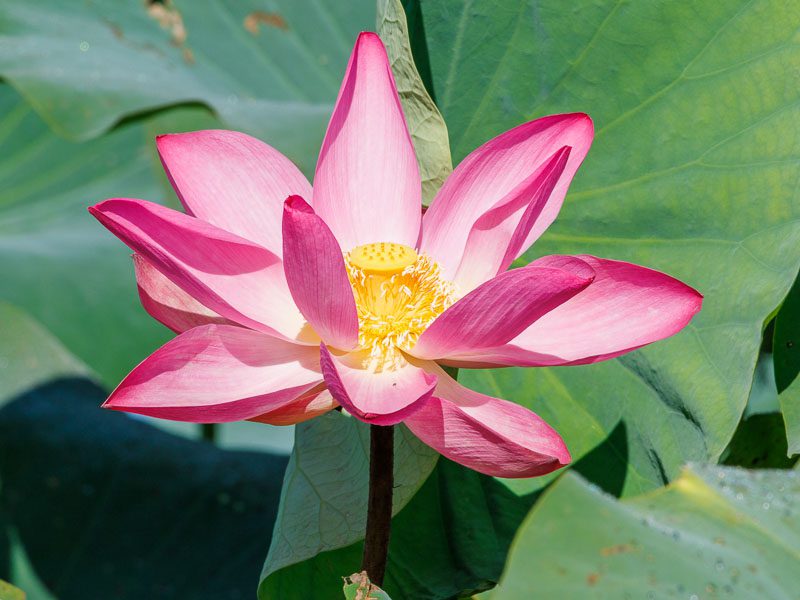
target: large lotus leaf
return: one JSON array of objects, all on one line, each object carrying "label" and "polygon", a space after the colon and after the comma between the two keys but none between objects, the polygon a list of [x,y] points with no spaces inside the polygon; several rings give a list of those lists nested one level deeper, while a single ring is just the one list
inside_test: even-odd
[{"label": "large lotus leaf", "polygon": [[509,561],[499,587],[489,595],[494,600],[548,600],[552,598],[726,598],[746,600],[757,598],[796,598],[800,564],[800,525],[798,499],[800,492],[800,475],[795,471],[758,471],[698,465],[687,469],[668,487],[623,502],[606,495],[574,474],[567,474],[545,493],[525,521],[512,544]]},{"label": "large lotus leaf", "polygon": [[0,76],[7,78],[58,132],[81,140],[98,135],[125,116],[184,102],[201,102],[212,108],[228,127],[256,134],[289,155],[306,170],[311,170],[356,33],[374,24],[373,0],[300,2],[283,0],[266,4],[258,0],[236,1],[225,0],[164,2],[100,0],[79,2],[9,0],[3,4],[3,26],[0,30]]},{"label": "large lotus leaf", "polygon": [[[155,153],[154,137],[157,133],[186,130],[211,125],[215,122],[204,109],[181,109],[164,113],[160,117],[128,123],[99,139],[83,143],[68,142],[56,136],[23,100],[7,85],[0,85],[0,137],[4,152],[0,153],[0,261],[3,267],[0,283],[0,299],[21,307],[65,345],[67,349],[94,370],[108,386],[114,386],[129,369],[170,336],[169,331],[150,318],[139,305],[129,250],[87,214],[86,207],[110,196],[135,197],[162,202],[172,197]],[[23,341],[3,330],[1,344],[4,348]]]},{"label": "large lotus leaf", "polygon": [[107,393],[85,379],[59,379],[22,394],[0,410],[0,471],[3,514],[39,578],[59,600],[111,599],[196,600],[234,600],[254,597],[258,570],[268,545],[287,458],[264,453],[221,450],[207,443],[175,437],[127,415],[96,408]]},{"label": "large lotus leaf", "polygon": [[[587,253],[635,262],[667,272],[689,283],[706,296],[702,313],[677,337],[611,362],[592,366],[461,374],[465,383],[530,406],[564,432],[570,447],[581,443],[582,431],[607,430],[619,415],[625,423],[627,474],[623,494],[645,491],[672,478],[686,459],[716,459],[729,442],[749,395],[764,321],[781,302],[797,273],[800,248],[798,188],[800,145],[796,124],[800,118],[799,50],[800,5],[776,0],[727,0],[723,2],[598,1],[444,0],[421,5],[437,101],[446,119],[456,161],[489,138],[521,122],[553,112],[586,111],[595,119],[595,144],[575,180],[558,220],[525,258],[554,253]],[[608,460],[619,460],[619,452],[611,451]]]}]

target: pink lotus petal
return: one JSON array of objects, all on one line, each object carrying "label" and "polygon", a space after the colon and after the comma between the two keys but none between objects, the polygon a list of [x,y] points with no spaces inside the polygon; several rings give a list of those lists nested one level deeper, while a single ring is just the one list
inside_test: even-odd
[{"label": "pink lotus petal", "polygon": [[307,392],[288,404],[281,407],[249,419],[247,420],[274,425],[291,425],[306,421],[330,411],[339,405],[322,383],[321,385]]},{"label": "pink lotus petal", "polygon": [[284,270],[293,298],[302,313],[324,342],[338,348],[348,350],[354,348],[358,342],[358,316],[353,292],[345,266],[342,251],[328,226],[316,215],[311,207],[299,196],[293,196],[286,200],[283,217]]},{"label": "pink lotus petal", "polygon": [[477,220],[470,231],[461,261],[454,280],[461,290],[470,290],[509,268],[514,260],[522,251],[522,247],[533,226],[545,207],[566,166],[570,152],[570,147],[563,147],[538,169]]},{"label": "pink lotus petal", "polygon": [[198,302],[164,276],[154,267],[138,254],[133,254],[133,259],[139,294],[143,306],[148,313],[157,320],[175,332],[180,333],[194,327],[213,323],[234,325],[234,323],[218,315]]},{"label": "pink lotus petal", "polygon": [[507,344],[448,358],[447,364],[465,366],[495,366],[499,365],[542,366],[591,363],[615,357],[674,334],[681,330],[701,308],[702,297],[697,291],[666,274],[629,263],[582,255],[577,257],[549,256],[535,261],[532,265],[574,268],[580,262],[586,263],[597,273],[593,283],[580,293],[544,316]]},{"label": "pink lotus petal", "polygon": [[541,476],[567,465],[572,458],[559,434],[536,414],[514,403],[477,393],[458,384],[443,371],[438,371],[439,382],[433,397],[404,422],[412,432],[424,442],[446,457],[477,471],[492,476],[514,478]]},{"label": "pink lotus petal", "polygon": [[89,208],[90,212],[113,233],[185,292],[222,317],[245,326],[293,339],[302,334],[305,321],[291,297],[285,278],[281,261],[275,254],[253,243],[198,219],[150,202],[131,199],[110,199]]},{"label": "pink lotus petal", "polygon": [[320,384],[322,379],[316,348],[294,344],[266,334],[239,327],[223,325],[205,325],[189,330],[170,341],[146,359],[129,374],[106,401],[104,407],[168,419],[195,422],[227,422],[251,418],[280,409]]},{"label": "pink lotus petal", "polygon": [[311,198],[311,187],[306,178],[292,162],[276,150],[257,139],[239,132],[219,130],[208,130],[188,133],[164,135],[157,137],[157,146],[165,169],[177,194],[188,213],[228,231],[258,243],[280,257],[282,251],[280,222],[283,203],[287,196],[297,194]]},{"label": "pink lotus petal", "polygon": [[[559,211],[570,182],[589,149],[593,135],[592,122],[586,114],[578,113],[549,116],[526,123],[504,133],[487,142],[467,156],[448,178],[424,216],[421,249],[435,259],[448,279],[454,279],[462,260],[471,230],[478,220],[488,211],[499,204],[513,191],[524,192],[524,182],[563,147],[571,147],[568,161],[545,206],[541,208],[535,221],[519,247],[518,255],[524,252],[554,220]],[[525,213],[521,208],[514,213],[518,223]],[[462,269],[469,270],[465,264]]]},{"label": "pink lotus petal", "polygon": [[479,349],[504,344],[522,332],[533,322],[579,293],[591,283],[594,277],[593,273],[576,274],[568,270],[555,267],[530,266],[505,272],[481,285],[443,312],[420,337],[412,352],[415,357],[430,359],[440,359],[454,354],[474,352]]},{"label": "pink lotus petal", "polygon": [[352,355],[333,356],[323,343],[320,348],[320,358],[322,370],[327,386],[335,400],[354,416],[365,422],[380,425],[393,425],[403,420],[420,408],[433,392],[437,378],[422,369],[407,362],[395,370],[387,370],[375,373],[360,366],[360,357]]},{"label": "pink lotus petal", "polygon": [[329,225],[345,252],[359,245],[384,241],[416,246],[420,230],[421,183],[413,146],[409,135],[384,47],[377,35],[365,32],[360,35],[354,47],[320,153],[314,181],[314,207],[318,215]]}]

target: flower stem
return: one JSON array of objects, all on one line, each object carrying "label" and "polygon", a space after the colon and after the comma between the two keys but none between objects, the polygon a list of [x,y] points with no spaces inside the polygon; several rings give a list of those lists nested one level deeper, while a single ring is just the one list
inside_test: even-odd
[{"label": "flower stem", "polygon": [[371,582],[378,586],[382,586],[387,562],[392,513],[394,444],[393,440],[394,426],[370,425],[370,472],[367,522],[361,571],[366,571]]}]

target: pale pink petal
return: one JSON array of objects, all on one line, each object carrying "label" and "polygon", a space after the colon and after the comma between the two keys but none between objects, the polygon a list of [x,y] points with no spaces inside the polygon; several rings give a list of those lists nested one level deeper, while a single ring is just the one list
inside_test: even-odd
[{"label": "pale pink petal", "polygon": [[538,169],[477,220],[469,233],[463,255],[454,280],[461,290],[470,290],[500,273],[506,271],[521,252],[522,247],[533,226],[550,198],[553,190],[558,183],[568,160],[571,148],[563,147]]},{"label": "pale pink petal", "polygon": [[[571,180],[587,153],[593,137],[593,127],[588,115],[577,113],[544,117],[521,125],[500,135],[484,144],[465,158],[448,178],[424,216],[421,249],[439,263],[448,279],[454,278],[462,261],[470,233],[476,223],[486,212],[500,204],[514,191],[525,192],[524,183],[565,146],[571,148],[567,163],[545,205],[537,210],[538,216],[534,222],[526,225],[529,229],[516,255],[523,253],[553,221],[558,213]],[[526,210],[523,206],[516,210],[513,222],[520,223]],[[526,205],[532,201],[533,190],[527,190],[528,201],[521,204]],[[513,205],[526,198],[524,194]]]},{"label": "pale pink petal", "polygon": [[376,373],[362,366],[362,356],[351,354],[340,356],[333,356],[323,343],[320,348],[321,368],[328,388],[335,400],[354,416],[365,422],[380,425],[393,425],[403,420],[420,408],[433,392],[437,378],[418,367],[404,361],[397,368]]},{"label": "pale pink petal", "polygon": [[501,365],[538,366],[591,363],[615,357],[679,332],[701,308],[702,296],[696,290],[663,273],[629,263],[587,256],[547,256],[531,264],[572,269],[578,260],[586,263],[597,273],[594,281],[584,290],[538,320],[507,344],[474,352],[448,357],[447,364],[463,366],[497,366]]},{"label": "pale pink petal", "polygon": [[323,384],[307,392],[288,404],[281,407],[249,419],[247,420],[274,425],[291,425],[306,421],[323,414],[339,406]]},{"label": "pale pink petal", "polygon": [[320,153],[315,175],[313,205],[318,214],[330,227],[344,250],[349,251],[359,245],[382,241],[399,243],[414,247],[418,240],[421,216],[421,183],[413,146],[409,135],[385,49],[377,34],[364,32],[360,35],[353,50]]},{"label": "pale pink petal", "polygon": [[283,203],[288,196],[294,194],[311,198],[311,187],[306,178],[292,162],[276,150],[257,139],[239,132],[220,130],[209,130],[188,133],[164,135],[157,137],[157,147],[165,169],[178,196],[188,213],[247,239],[254,241],[280,256],[282,251],[280,223]]},{"label": "pale pink petal", "polygon": [[465,353],[506,343],[523,331],[532,323],[579,293],[593,281],[593,273],[576,274],[568,270],[555,267],[528,266],[503,273],[484,283],[448,308],[425,330],[412,350],[414,356],[426,359],[440,359],[455,354]]},{"label": "pale pink petal", "polygon": [[568,464],[571,458],[564,442],[557,432],[536,414],[514,403],[480,394],[460,385],[442,371],[438,371],[439,380],[434,396],[412,415],[405,419],[405,423],[417,437],[447,458],[487,475],[510,478],[519,478],[545,475]]},{"label": "pale pink petal", "polygon": [[195,422],[227,422],[252,418],[284,407],[321,383],[318,353],[314,347],[298,345],[263,333],[239,327],[223,325],[205,325],[185,332],[164,345],[134,369],[120,384],[105,403],[105,407],[167,419]]},{"label": "pale pink petal", "polygon": [[175,332],[180,333],[194,327],[213,323],[224,324],[234,324],[204,306],[194,299],[164,276],[154,267],[138,254],[133,254],[134,267],[140,299],[145,310],[154,318]]},{"label": "pale pink petal", "polygon": [[284,269],[292,296],[303,315],[325,343],[341,349],[352,349],[358,344],[358,317],[353,292],[345,266],[342,251],[328,226],[316,215],[311,207],[299,196],[293,196],[286,200],[283,216]]},{"label": "pale pink petal", "polygon": [[[255,244],[201,220],[150,202],[131,199],[110,199],[89,208],[90,212],[113,233],[185,292],[219,315],[242,325],[294,339],[304,334],[305,320],[293,302],[284,275],[282,262],[275,254]],[[318,343],[310,336],[309,342]]]}]

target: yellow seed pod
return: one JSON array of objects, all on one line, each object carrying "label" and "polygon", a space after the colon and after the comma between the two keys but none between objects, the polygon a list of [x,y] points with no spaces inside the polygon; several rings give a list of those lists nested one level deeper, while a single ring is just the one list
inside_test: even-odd
[{"label": "yellow seed pod", "polygon": [[416,262],[418,256],[414,249],[406,245],[389,242],[379,242],[358,246],[349,253],[349,262],[354,266],[370,273],[386,275],[400,272]]}]

